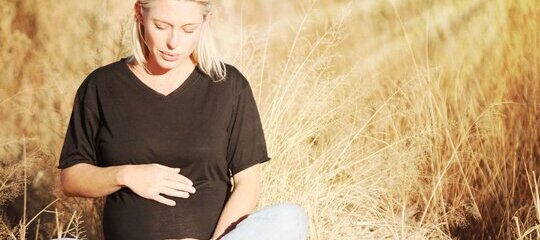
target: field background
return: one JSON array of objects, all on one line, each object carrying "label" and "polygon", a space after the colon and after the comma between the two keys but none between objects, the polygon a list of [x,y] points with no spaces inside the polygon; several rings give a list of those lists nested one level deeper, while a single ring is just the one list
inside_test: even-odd
[{"label": "field background", "polygon": [[[271,1],[261,0],[243,1],[224,0],[216,2],[214,31],[225,61],[238,67],[252,84],[264,125],[271,161],[264,165],[264,192],[258,207],[285,201],[294,202],[304,207],[310,216],[309,239],[536,239],[540,237],[540,197],[537,184],[540,167],[540,4],[535,0],[439,0]],[[129,24],[133,1],[80,0],[76,1],[30,0],[0,0],[0,239],[45,239],[62,235],[99,240],[101,199],[67,198],[58,190],[59,172],[56,168],[76,89],[91,70],[130,54]]]}]

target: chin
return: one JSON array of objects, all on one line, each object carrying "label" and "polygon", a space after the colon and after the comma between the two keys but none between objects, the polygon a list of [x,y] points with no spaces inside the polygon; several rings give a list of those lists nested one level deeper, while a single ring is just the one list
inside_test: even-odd
[{"label": "chin", "polygon": [[158,59],[157,64],[160,68],[167,69],[172,69],[178,66],[179,66],[180,60],[180,59],[176,61],[172,62],[161,59]]}]

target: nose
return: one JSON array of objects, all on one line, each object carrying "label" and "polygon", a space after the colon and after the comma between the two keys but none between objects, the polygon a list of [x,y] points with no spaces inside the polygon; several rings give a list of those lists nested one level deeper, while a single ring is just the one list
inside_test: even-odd
[{"label": "nose", "polygon": [[167,44],[170,50],[174,49],[178,46],[179,40],[179,33],[177,29],[174,29],[171,33],[168,39]]}]

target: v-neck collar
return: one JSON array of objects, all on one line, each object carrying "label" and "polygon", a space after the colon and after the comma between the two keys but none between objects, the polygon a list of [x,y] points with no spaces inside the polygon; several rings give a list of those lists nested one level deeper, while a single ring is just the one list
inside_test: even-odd
[{"label": "v-neck collar", "polygon": [[128,72],[129,78],[134,82],[143,90],[148,94],[163,99],[168,99],[180,94],[186,90],[194,82],[199,78],[201,73],[199,72],[197,64],[190,74],[184,81],[183,83],[171,92],[169,94],[165,95],[155,90],[142,81],[129,67],[127,61],[127,57],[124,58],[121,58],[121,64],[124,70]]}]

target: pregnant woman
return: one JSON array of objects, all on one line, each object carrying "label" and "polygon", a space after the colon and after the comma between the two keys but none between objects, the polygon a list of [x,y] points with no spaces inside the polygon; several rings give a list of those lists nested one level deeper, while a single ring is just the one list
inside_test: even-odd
[{"label": "pregnant woman", "polygon": [[196,0],[139,0],[134,3],[133,54],[95,69],[83,81],[77,91],[59,162],[62,190],[69,196],[92,197],[106,197],[102,224],[105,240],[210,239],[237,240],[244,239],[307,239],[308,217],[302,207],[292,203],[279,203],[254,212],[260,193],[260,163],[270,161],[260,118],[250,84],[238,69],[219,60],[214,46],[210,28],[212,14],[210,1]]}]

